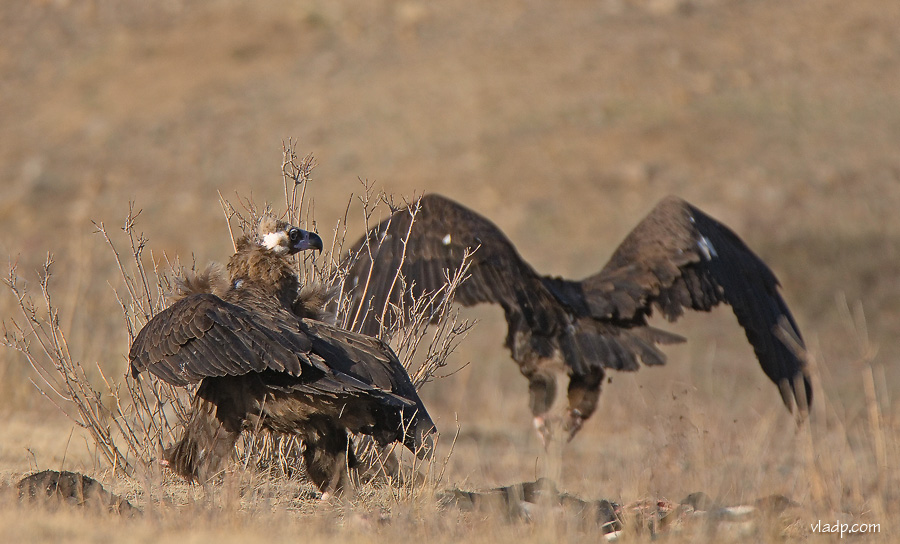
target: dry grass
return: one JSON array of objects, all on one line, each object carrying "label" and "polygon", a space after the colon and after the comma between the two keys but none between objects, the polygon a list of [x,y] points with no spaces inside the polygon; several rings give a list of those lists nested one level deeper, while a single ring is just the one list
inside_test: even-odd
[{"label": "dry grass", "polygon": [[[698,489],[730,503],[781,492],[804,505],[785,535],[762,535],[760,539],[821,540],[804,530],[805,522],[838,518],[880,521],[889,540],[897,512],[898,409],[900,300],[900,158],[897,154],[900,71],[897,4],[876,0],[787,3],[774,0],[617,1],[537,5],[397,2],[169,3],[162,7],[128,2],[0,2],[0,142],[0,249],[37,294],[47,251],[54,253],[53,300],[68,359],[82,363],[88,383],[124,382],[128,336],[112,285],[120,285],[120,272],[89,221],[106,222],[128,256],[131,242],[117,228],[130,200],[142,211],[139,225],[153,240],[146,267],[224,259],[232,246],[215,199],[241,192],[260,202],[281,200],[278,142],[290,136],[320,159],[302,214],[319,233],[361,234],[367,218],[346,195],[367,192],[357,178],[373,179],[389,195],[442,192],[478,208],[505,230],[537,270],[576,278],[595,272],[636,219],[664,194],[677,193],[734,227],[776,270],[810,348],[817,397],[809,424],[798,430],[784,412],[728,310],[687,318],[669,328],[690,338],[687,345],[670,349],[667,367],[612,377],[598,413],[565,451],[545,453],[530,431],[525,383],[501,346],[504,332],[498,309],[478,308],[461,315],[479,322],[450,358],[449,376],[423,388],[425,402],[443,430],[460,430],[444,481],[449,485],[480,489],[549,475],[574,494],[623,502],[648,497],[679,498]],[[108,457],[28,382],[36,377],[18,353],[0,349],[0,478],[7,483],[36,468],[82,470],[151,511],[143,520],[125,521],[65,512],[46,514],[3,504],[0,525],[11,541],[288,540],[576,540],[580,531],[558,524],[510,525],[371,490],[350,506],[310,505],[292,494],[298,483],[239,470],[211,493],[153,474],[132,487],[108,471]],[[3,320],[17,315],[15,298],[7,292],[0,299]],[[114,411],[115,398],[103,392],[95,408]]]}]

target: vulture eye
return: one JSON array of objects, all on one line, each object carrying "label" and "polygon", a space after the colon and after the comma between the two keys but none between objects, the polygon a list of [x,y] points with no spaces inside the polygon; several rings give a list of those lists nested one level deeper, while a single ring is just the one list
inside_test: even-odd
[{"label": "vulture eye", "polygon": [[290,229],[288,234],[289,234],[290,241],[295,243],[296,242],[301,239],[301,230],[295,227]]}]

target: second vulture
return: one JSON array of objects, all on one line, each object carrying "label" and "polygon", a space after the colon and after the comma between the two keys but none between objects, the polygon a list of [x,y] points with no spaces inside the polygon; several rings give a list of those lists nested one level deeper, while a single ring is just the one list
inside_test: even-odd
[{"label": "second vulture", "polygon": [[376,335],[411,306],[411,297],[438,290],[459,270],[466,251],[472,252],[466,278],[456,290],[455,301],[466,306],[491,302],[503,307],[508,327],[505,345],[529,382],[530,406],[537,431],[545,444],[551,433],[548,412],[556,396],[555,367],[562,365],[569,377],[568,408],[562,426],[570,440],[595,410],[606,369],[637,371],[640,361],[647,365],[663,365],[666,358],[656,345],[683,342],[683,337],[649,326],[648,320],[655,308],[672,322],[688,310],[708,311],[722,302],[731,306],[767,376],[777,385],[784,404],[792,412],[794,404],[805,414],[813,395],[800,331],[778,289],[779,282],[765,263],[730,229],[678,197],[665,197],[627,236],[601,271],[578,282],[539,274],[523,260],[507,237],[487,218],[445,197],[430,193],[372,228],[349,251],[350,270],[346,285],[354,297],[350,316],[357,316],[362,332]]}]

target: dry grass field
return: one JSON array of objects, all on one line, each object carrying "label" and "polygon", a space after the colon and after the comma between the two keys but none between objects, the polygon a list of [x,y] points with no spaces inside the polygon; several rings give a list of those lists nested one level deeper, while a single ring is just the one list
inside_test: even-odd
[{"label": "dry grass field", "polygon": [[[564,2],[251,1],[15,0],[0,3],[0,251],[35,293],[40,265],[53,252],[52,298],[71,353],[96,380],[124,381],[128,341],[114,289],[121,280],[111,253],[91,221],[117,232],[133,201],[155,262],[226,260],[232,250],[218,195],[282,203],[281,143],[289,138],[319,161],[306,197],[316,230],[328,240],[366,180],[397,199],[439,191],[494,219],[538,271],[576,278],[598,271],[626,232],[665,194],[677,194],[729,225],[774,268],[808,344],[816,397],[810,420],[798,429],[759,367],[730,309],[657,324],[687,337],[688,343],[667,348],[668,366],[612,376],[597,413],[571,445],[545,452],[531,429],[526,383],[502,346],[505,325],[497,308],[475,308],[462,314],[479,322],[449,361],[453,374],[426,385],[421,394],[444,435],[439,456],[446,469],[442,482],[406,498],[368,486],[348,505],[303,500],[296,483],[239,471],[218,487],[192,488],[160,473],[133,480],[116,477],[86,434],[33,387],[34,373],[16,350],[0,349],[0,538],[10,542],[238,542],[313,541],[558,542],[601,537],[553,516],[537,523],[513,523],[485,514],[438,508],[433,495],[442,488],[484,489],[549,476],[571,494],[623,503],[650,498],[677,500],[697,490],[730,505],[780,493],[801,504],[787,516],[744,536],[716,532],[704,523],[671,536],[669,541],[838,541],[838,537],[810,533],[810,522],[880,522],[880,538],[890,542],[900,530],[900,339],[900,3],[881,0],[613,0]],[[25,474],[44,469],[83,471],[146,511],[140,519],[18,505],[9,487]],[[348,212],[348,239],[363,233],[362,214],[355,203]],[[0,317],[18,318],[13,296],[0,291]]]}]

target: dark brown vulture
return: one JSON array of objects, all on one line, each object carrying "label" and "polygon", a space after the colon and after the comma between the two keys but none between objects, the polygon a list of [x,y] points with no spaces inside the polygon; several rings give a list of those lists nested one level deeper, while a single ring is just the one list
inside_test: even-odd
[{"label": "dark brown vulture", "polygon": [[[804,345],[794,318],[778,292],[778,281],[769,268],[727,227],[676,196],[663,199],[626,237],[600,272],[581,281],[542,276],[524,261],[504,234],[486,218],[446,198],[431,193],[380,223],[351,248],[347,286],[354,298],[350,316],[358,315],[363,333],[378,334],[382,323],[391,323],[399,307],[409,307],[410,297],[439,289],[459,269],[466,249],[473,251],[466,279],[456,291],[455,301],[466,306],[491,302],[502,306],[508,325],[506,344],[524,376],[529,380],[530,405],[538,432],[545,444],[551,428],[547,415],[557,393],[553,369],[561,362],[569,377],[567,415],[562,427],[571,439],[595,410],[606,369],[637,371],[640,361],[647,365],[662,365],[666,357],[655,345],[682,342],[684,338],[649,326],[647,319],[655,308],[672,322],[687,309],[708,311],[721,302],[731,305],[766,375],[776,384],[789,411],[795,402],[804,413],[813,395],[805,361],[798,352]],[[782,334],[791,337],[796,346],[785,345]],[[394,281],[399,267],[404,281]]]},{"label": "dark brown vulture", "polygon": [[298,279],[287,256],[306,249],[323,247],[317,235],[270,218],[262,219],[257,236],[242,239],[228,264],[228,280],[218,283],[215,277],[188,282],[187,290],[192,292],[152,318],[134,340],[129,355],[133,375],[147,370],[171,385],[182,386],[199,382],[188,423],[180,441],[166,451],[166,462],[176,473],[192,481],[206,481],[218,471],[242,430],[262,427],[280,433],[297,433],[304,442],[304,462],[311,480],[324,492],[340,491],[347,483],[345,466],[355,465],[353,450],[348,445],[348,431],[370,435],[382,446],[397,440],[421,457],[425,455],[434,426],[404,368],[387,345],[372,337],[350,332],[308,317],[319,313],[300,292]]}]

